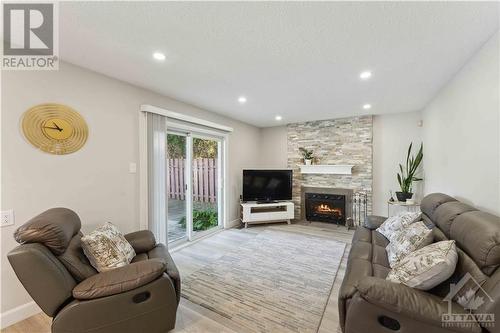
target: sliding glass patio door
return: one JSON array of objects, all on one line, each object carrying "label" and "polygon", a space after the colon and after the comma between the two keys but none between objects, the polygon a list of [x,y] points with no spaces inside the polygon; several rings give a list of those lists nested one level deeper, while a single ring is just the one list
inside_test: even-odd
[{"label": "sliding glass patio door", "polygon": [[194,132],[187,132],[170,130],[167,134],[167,199],[168,203],[167,222],[168,243],[180,242],[194,239],[222,227],[221,211],[223,211],[222,202],[222,160],[223,138],[216,137]]}]

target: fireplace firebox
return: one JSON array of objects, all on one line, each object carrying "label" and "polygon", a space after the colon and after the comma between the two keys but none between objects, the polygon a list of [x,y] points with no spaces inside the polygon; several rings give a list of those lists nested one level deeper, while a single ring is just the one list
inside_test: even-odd
[{"label": "fireplace firebox", "polygon": [[335,223],[341,225],[345,225],[346,219],[346,195],[333,194],[307,193],[305,195],[305,213],[307,221],[315,221]]}]

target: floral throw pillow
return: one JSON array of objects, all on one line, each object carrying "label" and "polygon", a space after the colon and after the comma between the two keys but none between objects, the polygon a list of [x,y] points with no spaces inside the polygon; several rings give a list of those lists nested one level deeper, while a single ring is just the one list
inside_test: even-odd
[{"label": "floral throw pillow", "polygon": [[442,241],[431,244],[411,253],[397,263],[389,273],[386,279],[393,282],[404,284],[410,287],[422,290],[428,290],[433,288],[448,279],[454,272],[457,264],[458,258],[455,241],[451,240],[447,241]]},{"label": "floral throw pillow", "polygon": [[421,213],[415,212],[406,212],[390,217],[385,221],[384,221],[380,227],[375,230],[383,235],[390,241],[395,233],[400,230],[407,227],[411,224],[419,220]]},{"label": "floral throw pillow", "polygon": [[109,222],[81,238],[81,244],[84,252],[91,264],[97,271],[101,272],[109,270],[129,264],[136,254],[133,248],[130,244],[120,232],[116,226]]},{"label": "floral throw pillow", "polygon": [[406,228],[400,230],[395,233],[386,248],[387,253],[390,266],[392,269],[396,264],[396,263],[412,252],[432,243],[433,239],[432,230],[427,227],[423,222],[419,221],[410,225]]}]

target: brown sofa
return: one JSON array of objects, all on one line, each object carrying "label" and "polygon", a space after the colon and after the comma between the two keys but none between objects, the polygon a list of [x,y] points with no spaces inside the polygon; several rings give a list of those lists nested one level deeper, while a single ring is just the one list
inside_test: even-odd
[{"label": "brown sofa", "polygon": [[[421,202],[422,219],[433,231],[435,241],[455,239],[459,256],[457,267],[451,278],[429,291],[421,291],[385,280],[390,270],[385,248],[389,241],[375,230],[386,218],[370,215],[365,226],[357,229],[354,234],[344,279],[339,294],[339,309],[340,325],[344,333],[389,332],[393,331],[404,332],[500,332],[500,252],[500,217],[480,211],[445,194],[435,193],[425,197]],[[469,312],[453,301],[448,302],[451,284],[457,283],[468,273],[476,280],[491,299],[483,296],[484,303],[472,312],[478,314],[493,314],[499,321],[494,327],[486,320],[479,318],[468,325],[463,324],[443,325],[442,315],[448,313],[450,305],[453,314],[464,314]]]},{"label": "brown sofa", "polygon": [[80,229],[81,223],[77,214],[66,208],[55,208],[46,211],[27,222],[16,231],[14,236],[20,245],[8,253],[8,259],[20,281],[34,300],[48,316],[53,317],[52,333],[85,332],[99,333],[166,332],[175,327],[176,312],[180,298],[180,277],[176,267],[164,245],[156,243],[154,236],[147,230],[124,235],[137,253],[131,264],[106,272],[98,273],[90,264],[83,252],[80,243],[81,234]]}]

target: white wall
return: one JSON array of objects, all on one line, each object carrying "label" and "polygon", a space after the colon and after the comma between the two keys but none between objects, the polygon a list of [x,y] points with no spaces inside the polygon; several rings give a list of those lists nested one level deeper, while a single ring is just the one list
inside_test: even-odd
[{"label": "white wall", "polygon": [[443,192],[490,212],[500,215],[500,170],[499,119],[500,109],[499,96],[500,92],[499,79],[499,34],[497,33],[469,61],[455,77],[446,85],[423,111],[423,135],[426,152],[424,159],[426,183],[425,181],[425,192]]},{"label": "white wall", "polygon": [[[238,202],[241,191],[241,168],[258,166],[260,130],[255,127],[206,111],[66,63],[61,63],[59,71],[13,71],[2,72],[2,160],[1,209],[15,209],[16,226],[1,228],[1,313],[29,302],[30,298],[15,276],[5,257],[6,253],[17,245],[12,236],[15,229],[30,218],[48,208],[62,206],[73,209],[80,215],[85,232],[106,221],[113,221],[124,233],[139,229],[139,189],[138,174],[128,173],[129,162],[138,162],[138,113],[141,104],[150,104],[227,125],[235,128],[229,139],[229,178],[227,183],[229,187],[230,222],[238,218]],[[41,152],[26,142],[20,131],[20,120],[23,113],[32,106],[46,102],[56,102],[69,105],[81,113],[88,123],[90,132],[88,142],[80,151],[66,156],[56,156]]]},{"label": "white wall", "polygon": [[261,163],[263,168],[287,168],[288,161],[287,152],[287,130],[286,126],[278,126],[276,127],[262,128],[260,133]]},{"label": "white wall", "polygon": [[[413,154],[416,154],[422,141],[422,128],[418,126],[421,119],[421,112],[404,113],[381,115],[374,116],[373,127],[373,214],[377,215],[388,216],[387,201],[390,195],[388,191],[393,191],[393,195],[395,196],[394,192],[399,190],[399,185],[396,178],[399,163],[404,165],[408,147],[411,142],[413,142]],[[422,197],[421,192],[422,184],[414,183],[414,196],[418,201]],[[396,206],[391,209],[391,215],[395,212]]]}]

